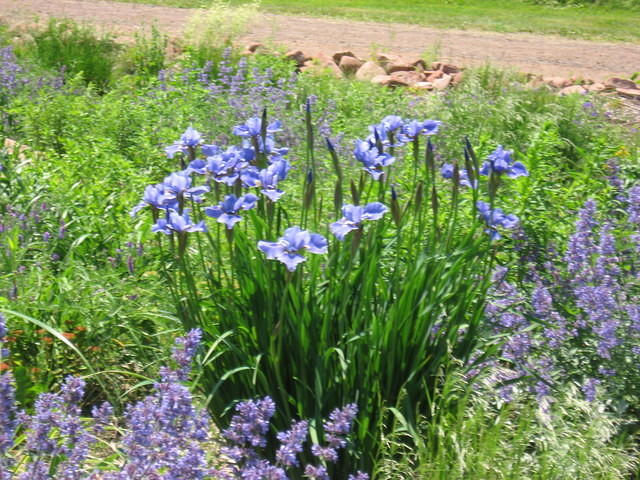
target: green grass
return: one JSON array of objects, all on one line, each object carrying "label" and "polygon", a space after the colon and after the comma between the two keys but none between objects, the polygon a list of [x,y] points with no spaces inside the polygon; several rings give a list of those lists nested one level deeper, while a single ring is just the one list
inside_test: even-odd
[{"label": "green grass", "polygon": [[[403,23],[449,29],[463,29],[505,32],[526,32],[557,35],[572,38],[640,43],[640,10],[634,1],[629,8],[623,8],[620,4],[610,5],[578,6],[563,7],[505,0],[413,0],[402,2],[390,2],[383,0],[352,0],[345,2],[334,0],[262,0],[262,7],[266,12],[311,16],[325,16],[370,21]],[[144,3],[180,7],[202,7],[210,4],[210,0],[122,0],[137,3]],[[243,0],[231,0],[231,4],[247,3]]]}]

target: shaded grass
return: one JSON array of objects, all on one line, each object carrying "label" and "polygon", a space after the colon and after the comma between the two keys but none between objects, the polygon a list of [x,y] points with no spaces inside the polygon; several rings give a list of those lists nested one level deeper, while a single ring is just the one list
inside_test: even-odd
[{"label": "shaded grass", "polygon": [[[389,2],[382,0],[352,0],[348,2],[340,2],[336,0],[262,0],[263,10],[274,13],[345,18],[354,20],[403,23],[450,29],[463,29],[505,32],[524,32],[559,35],[563,37],[639,43],[640,39],[640,11],[637,7],[623,8],[614,8],[602,5],[561,7],[535,4],[522,1],[492,0],[457,0],[446,2],[439,0],[414,0],[403,2]],[[204,7],[210,4],[210,0],[120,0],[131,2],[190,8]],[[246,0],[230,0],[231,5],[243,4]]]}]

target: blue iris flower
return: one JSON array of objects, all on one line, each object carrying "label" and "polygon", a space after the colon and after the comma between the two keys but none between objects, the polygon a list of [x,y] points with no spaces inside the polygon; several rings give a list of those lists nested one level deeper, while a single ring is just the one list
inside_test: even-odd
[{"label": "blue iris flower", "polygon": [[502,238],[496,227],[501,227],[507,229],[513,229],[519,224],[519,220],[517,216],[512,214],[504,214],[501,208],[491,209],[489,204],[480,200],[475,204],[482,218],[483,218],[488,227],[486,231],[490,236],[492,240],[496,240]]},{"label": "blue iris flower", "polygon": [[479,174],[487,176],[494,172],[501,174],[505,174],[512,179],[520,176],[528,176],[528,172],[525,167],[521,162],[513,162],[512,151],[506,150],[500,145],[489,155],[483,165]]},{"label": "blue iris flower", "polygon": [[352,231],[361,228],[362,222],[366,220],[379,220],[388,210],[386,206],[379,202],[373,202],[364,206],[344,205],[342,208],[343,217],[330,225],[331,232],[340,240],[344,240],[345,236]]},{"label": "blue iris flower", "polygon": [[207,230],[206,226],[202,220],[196,224],[193,224],[186,210],[181,214],[172,209],[168,214],[167,218],[158,219],[157,223],[152,226],[152,231],[164,233],[168,235],[172,234],[174,232],[182,233],[199,232],[206,232]]},{"label": "blue iris flower", "polygon": [[316,254],[323,254],[328,252],[328,244],[326,239],[322,235],[311,233],[296,226],[287,229],[282,237],[276,242],[258,241],[258,248],[265,253],[268,259],[275,259],[283,263],[289,271],[294,272],[300,262],[301,263],[307,260],[300,252],[306,251]]},{"label": "blue iris flower", "polygon": [[[402,147],[408,140],[402,133],[402,128],[404,123],[401,117],[394,115],[390,115],[383,118],[380,123],[368,127],[371,133],[367,139],[368,142],[375,145],[379,141],[382,145],[392,147]],[[390,135],[394,134],[394,143],[391,142]]]},{"label": "blue iris flower", "polygon": [[131,210],[131,216],[135,216],[141,209],[148,205],[156,209],[160,209],[177,208],[177,202],[173,199],[166,198],[164,184],[159,184],[155,185],[148,185],[145,189],[142,201]]},{"label": "blue iris flower", "polygon": [[[233,128],[233,134],[242,137],[247,138],[258,137],[261,135],[262,125],[262,119],[258,117],[251,117],[244,124],[238,125]],[[267,126],[266,132],[268,136],[282,130],[282,123],[277,120]]]},{"label": "blue iris flower", "polygon": [[255,207],[258,200],[257,196],[253,194],[247,194],[238,198],[232,194],[226,196],[224,200],[219,205],[205,208],[205,214],[213,218],[216,218],[218,222],[226,225],[228,229],[232,229],[236,223],[243,219],[238,215],[238,211],[251,209]]},{"label": "blue iris flower", "polygon": [[375,180],[379,180],[382,174],[384,173],[383,168],[392,164],[395,162],[395,158],[388,154],[379,151],[375,145],[368,141],[356,140],[356,146],[354,150],[354,155],[356,159],[363,164],[364,168]]},{"label": "blue iris flower", "polygon": [[[283,156],[288,154],[288,148],[284,147],[276,147],[274,138],[269,135],[263,141],[262,137],[257,137],[258,145],[259,152],[271,156]],[[253,146],[248,147],[249,142],[245,139],[244,141],[247,147],[253,150]]]},{"label": "blue iris flower", "polygon": [[[459,181],[460,185],[465,186],[471,188],[477,188],[477,180],[474,180],[474,186],[469,179],[468,171],[465,169],[459,169]],[[454,165],[445,163],[441,168],[441,174],[443,178],[448,179],[452,179],[454,174]]]},{"label": "blue iris flower", "polygon": [[240,176],[241,170],[248,166],[249,162],[254,159],[254,153],[252,149],[247,149],[233,146],[224,151],[209,157],[205,160],[198,159],[190,163],[188,170],[201,174],[210,173],[213,180],[219,183],[224,183],[229,186],[232,186]]},{"label": "blue iris flower", "polygon": [[203,142],[201,134],[196,130],[189,126],[186,130],[181,136],[179,141],[170,146],[165,148],[166,153],[168,158],[172,159],[177,152],[187,153],[189,147],[195,147],[199,145]]},{"label": "blue iris flower", "polygon": [[192,179],[188,170],[173,173],[164,179],[163,184],[165,198],[169,200],[181,198],[198,202],[202,201],[202,195],[210,191],[208,186],[201,186],[191,187],[192,183]]},{"label": "blue iris flower", "polygon": [[407,137],[412,140],[421,135],[433,135],[437,134],[440,126],[442,122],[434,120],[419,121],[415,120],[410,120],[405,122],[402,129],[402,133]]},{"label": "blue iris flower", "polygon": [[265,169],[259,170],[254,167],[249,167],[242,172],[241,178],[245,186],[250,187],[261,187],[261,193],[268,197],[271,201],[275,202],[285,193],[278,189],[278,182],[282,180],[286,179],[290,166],[289,162],[282,158],[280,158]]}]

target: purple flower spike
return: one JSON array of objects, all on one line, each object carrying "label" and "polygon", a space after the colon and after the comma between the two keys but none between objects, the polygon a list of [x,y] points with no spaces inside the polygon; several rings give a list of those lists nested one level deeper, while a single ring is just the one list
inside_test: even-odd
[{"label": "purple flower spike", "polygon": [[213,218],[216,218],[218,222],[226,225],[228,229],[232,229],[237,222],[241,221],[241,217],[236,213],[242,210],[248,210],[254,208],[258,200],[257,196],[253,194],[247,194],[238,198],[232,194],[226,196],[224,201],[216,206],[205,208],[205,214]]},{"label": "purple flower spike", "polygon": [[196,224],[193,224],[186,210],[182,215],[172,209],[169,213],[168,218],[164,218],[158,219],[157,223],[152,226],[152,232],[160,232],[169,235],[173,233],[174,231],[179,233],[206,232],[207,230],[206,226],[202,220]]},{"label": "purple flower spike", "polygon": [[379,220],[388,210],[386,206],[379,202],[373,202],[364,206],[344,205],[342,208],[343,217],[330,225],[330,231],[340,240],[344,240],[345,236],[352,231],[361,228],[362,221],[369,220]]},{"label": "purple flower spike", "polygon": [[277,437],[281,444],[281,445],[276,453],[276,458],[279,464],[288,467],[296,467],[300,464],[296,455],[303,451],[303,445],[308,433],[308,421],[300,421],[298,422],[293,422],[289,431],[278,433]]},{"label": "purple flower spike", "polygon": [[322,235],[311,233],[296,226],[287,229],[284,235],[276,242],[258,241],[258,248],[265,253],[268,259],[275,259],[285,264],[288,270],[294,272],[298,265],[307,259],[299,253],[307,249],[310,253],[321,254],[327,253],[328,249],[327,241]]},{"label": "purple flower spike", "polygon": [[522,163],[518,162],[513,163],[512,155],[513,151],[506,150],[500,145],[489,155],[487,161],[485,161],[480,171],[480,174],[487,176],[494,172],[498,174],[505,174],[511,178],[516,178],[522,176],[528,176],[528,172]]},{"label": "purple flower spike", "polygon": [[166,153],[168,158],[172,159],[177,152],[187,153],[189,147],[195,147],[202,143],[202,138],[201,134],[190,126],[189,126],[185,132],[182,135],[179,141],[170,146],[165,148]]},{"label": "purple flower spike", "polygon": [[584,383],[582,387],[582,392],[584,393],[586,401],[592,402],[596,400],[597,392],[597,386],[601,383],[600,380],[593,378],[588,378]]}]

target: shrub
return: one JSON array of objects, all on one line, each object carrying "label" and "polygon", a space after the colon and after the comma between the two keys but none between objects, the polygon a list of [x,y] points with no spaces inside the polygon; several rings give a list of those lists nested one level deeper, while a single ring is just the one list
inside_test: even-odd
[{"label": "shrub", "polygon": [[98,38],[93,29],[87,26],[81,26],[68,19],[50,19],[45,30],[37,30],[32,33],[32,46],[26,45],[25,53],[32,56],[36,62],[45,67],[59,70],[63,69],[69,76],[80,74],[86,83],[94,84],[99,90],[104,90],[109,85],[116,60],[116,55],[120,47],[107,35]]}]

